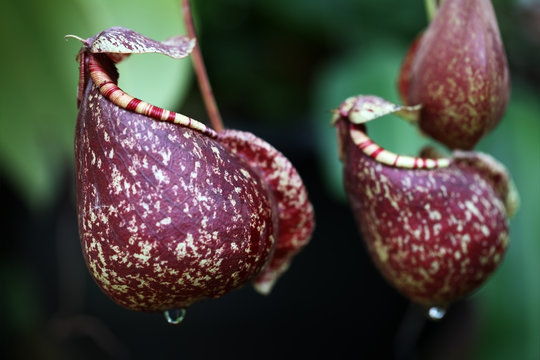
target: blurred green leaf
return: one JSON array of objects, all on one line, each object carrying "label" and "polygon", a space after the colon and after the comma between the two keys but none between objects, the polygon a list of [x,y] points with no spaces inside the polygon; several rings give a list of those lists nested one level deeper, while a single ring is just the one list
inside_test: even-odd
[{"label": "blurred green leaf", "polygon": [[[74,59],[81,45],[76,40],[64,41],[64,34],[74,34],[87,38],[110,26],[124,26],[159,40],[184,33],[178,1],[162,0],[149,2],[141,0],[89,1],[82,0],[69,2],[54,0],[46,2],[19,2],[11,1],[4,5],[0,18],[2,34],[10,34],[4,37],[4,52],[2,58],[2,78],[7,85],[1,96],[0,151],[0,170],[33,208],[46,205],[52,200],[57,192],[62,173],[72,161],[74,129],[77,111],[76,96],[78,77],[78,65]],[[169,108],[178,104],[185,94],[191,71],[190,61],[175,61],[163,56],[154,55],[132,56],[120,68],[120,85],[137,97]]]}]

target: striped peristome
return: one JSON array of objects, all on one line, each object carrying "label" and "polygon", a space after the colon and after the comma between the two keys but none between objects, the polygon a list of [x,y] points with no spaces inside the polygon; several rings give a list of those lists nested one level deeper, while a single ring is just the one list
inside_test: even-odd
[{"label": "striped peristome", "polygon": [[369,138],[365,131],[361,130],[362,124],[372,121],[386,115],[392,114],[396,114],[409,119],[414,119],[421,107],[417,106],[400,106],[389,102],[379,97],[368,95],[366,96],[357,96],[346,99],[335,112],[332,121],[334,124],[341,119],[346,119],[350,127],[350,135],[353,141],[362,152],[380,163],[394,167],[410,169],[430,169],[443,168],[449,166],[450,162],[450,158],[429,158],[413,157],[405,155],[399,155],[392,152],[381,147]]},{"label": "striped peristome", "polygon": [[86,67],[88,66],[87,62],[90,54],[106,54],[114,63],[118,63],[132,54],[153,53],[157,53],[165,55],[175,59],[181,59],[187,57],[192,51],[195,45],[196,40],[183,36],[176,36],[161,42],[152,39],[142,35],[132,30],[120,27],[111,27],[86,40],[75,35],[66,35],[65,38],[72,38],[81,42],[83,46],[77,57],[80,64],[80,71],[79,86],[77,102],[80,106],[82,99],[82,94],[88,80],[85,76],[87,74]]},{"label": "striped peristome", "polygon": [[381,147],[370,139],[365,133],[351,124],[350,135],[353,141],[364,153],[380,163],[391,166],[400,168],[417,169],[431,169],[447,167],[450,163],[450,158],[429,158],[415,157],[404,155],[399,155],[389,151]]},{"label": "striped peristome", "polygon": [[187,57],[195,47],[195,40],[184,36],[177,36],[161,42],[155,41],[132,30],[119,27],[113,27],[99,33],[95,36],[85,40],[69,34],[68,37],[76,38],[85,45],[79,54],[79,58],[81,66],[79,85],[78,103],[81,103],[82,93],[88,79],[85,78],[87,71],[103,96],[104,96],[116,105],[128,110],[162,121],[169,122],[190,128],[211,137],[216,138],[216,132],[205,125],[187,116],[147,103],[128,94],[118,87],[116,81],[112,79],[107,70],[103,68],[103,56],[107,56],[114,63],[118,63],[131,54],[154,53],[163,54],[175,59],[181,59]]},{"label": "striped peristome", "polygon": [[127,110],[150,117],[157,120],[164,121],[187,127],[200,132],[208,136],[215,138],[217,135],[215,131],[202,123],[184,115],[171,111],[162,108],[148,103],[132,96],[120,89],[103,68],[97,56],[93,54],[88,54],[88,66],[90,75],[94,83],[98,88],[102,95],[116,105]]}]

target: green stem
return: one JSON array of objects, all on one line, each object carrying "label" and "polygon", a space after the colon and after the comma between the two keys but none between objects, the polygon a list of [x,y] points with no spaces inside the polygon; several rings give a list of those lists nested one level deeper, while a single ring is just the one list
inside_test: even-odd
[{"label": "green stem", "polygon": [[216,132],[220,132],[224,128],[221,116],[218,109],[207,74],[206,70],[200,49],[199,42],[197,38],[192,18],[189,0],[181,0],[184,20],[187,31],[189,37],[196,39],[196,43],[192,53],[193,63],[199,85],[205,105],[212,126]]},{"label": "green stem", "polygon": [[424,0],[427,14],[428,20],[428,21],[432,22],[431,21],[434,17],[437,11],[439,4],[442,1],[434,0]]}]

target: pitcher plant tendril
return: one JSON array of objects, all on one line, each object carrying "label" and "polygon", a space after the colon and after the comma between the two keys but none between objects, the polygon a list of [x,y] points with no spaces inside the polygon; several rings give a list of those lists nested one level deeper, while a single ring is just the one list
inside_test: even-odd
[{"label": "pitcher plant tendril", "polygon": [[[209,81],[198,41],[195,45],[191,54],[195,71],[205,106],[207,110],[210,121],[214,129],[218,132],[224,129],[223,122]],[[195,29],[191,13],[190,4],[190,0],[181,0],[181,3],[185,26],[189,37],[193,38],[197,38]]]},{"label": "pitcher plant tendril", "polygon": [[431,21],[435,15],[436,12],[440,4],[441,0],[424,0],[426,11],[427,17],[429,21]]}]

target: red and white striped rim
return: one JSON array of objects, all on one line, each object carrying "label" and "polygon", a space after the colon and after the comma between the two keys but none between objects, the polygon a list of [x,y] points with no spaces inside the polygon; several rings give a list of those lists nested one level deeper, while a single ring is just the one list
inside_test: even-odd
[{"label": "red and white striped rim", "polygon": [[389,166],[410,169],[431,169],[444,168],[450,166],[451,158],[423,158],[404,155],[399,155],[389,151],[381,147],[370,139],[367,134],[351,124],[350,129],[350,135],[355,145],[365,154],[378,162]]},{"label": "red and white striped rim", "polygon": [[184,115],[158,107],[136,98],[128,94],[118,87],[116,83],[108,75],[95,55],[87,52],[88,60],[88,65],[90,76],[102,95],[116,105],[127,110],[150,117],[156,120],[173,123],[182,126],[198,131],[212,138],[217,138],[217,132],[202,123]]}]

